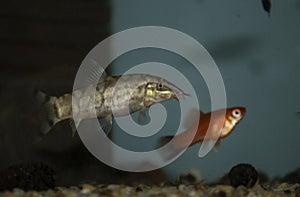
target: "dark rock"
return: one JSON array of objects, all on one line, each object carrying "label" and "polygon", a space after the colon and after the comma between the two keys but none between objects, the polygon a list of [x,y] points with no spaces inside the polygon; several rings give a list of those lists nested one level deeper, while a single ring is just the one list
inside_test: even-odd
[{"label": "dark rock", "polygon": [[223,191],[221,191],[218,193],[219,197],[226,197],[227,196],[225,192]]},{"label": "dark rock", "polygon": [[140,192],[143,191],[142,187],[138,186],[136,188],[136,192]]},{"label": "dark rock", "polygon": [[230,182],[233,187],[237,187],[240,185],[242,185],[246,187],[252,187],[258,183],[258,174],[254,167],[249,164],[239,164],[235,166],[230,170],[229,175]]},{"label": "dark rock", "polygon": [[54,188],[55,184],[55,180],[54,176],[55,176],[54,170],[47,165],[46,165],[42,163],[34,163],[30,164],[22,164],[11,166],[6,169],[1,171],[0,174],[0,190],[11,190],[15,188],[17,188],[22,189],[26,191],[31,190],[45,190],[49,189]]},{"label": "dark rock", "polygon": [[284,177],[283,176],[283,180],[284,182],[293,183],[300,183],[300,168],[296,170],[295,171],[288,174]]},{"label": "dark rock", "polygon": [[203,182],[203,177],[201,173],[198,169],[191,169],[186,172],[180,175],[176,178],[176,183],[183,184],[199,184],[202,180]]}]

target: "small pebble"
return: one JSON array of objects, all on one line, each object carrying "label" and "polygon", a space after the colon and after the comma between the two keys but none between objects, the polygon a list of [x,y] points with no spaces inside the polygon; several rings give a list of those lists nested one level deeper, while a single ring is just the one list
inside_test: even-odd
[{"label": "small pebble", "polygon": [[294,184],[282,183],[279,185],[275,188],[274,187],[274,191],[279,191],[287,193],[291,193],[293,190],[293,192],[297,190],[298,190],[298,189],[300,185],[298,184]]},{"label": "small pebble", "polygon": [[245,186],[241,185],[242,186],[238,186],[236,189],[235,194],[238,196],[247,196],[249,193],[248,187],[247,189]]},{"label": "small pebble", "polygon": [[82,189],[81,192],[83,194],[87,194],[91,193],[91,190],[87,189]]},{"label": "small pebble", "polygon": [[82,187],[81,193],[84,194],[88,194],[95,190],[96,189],[93,185],[87,184],[83,184]]},{"label": "small pebble", "polygon": [[25,194],[24,190],[16,188],[14,189],[13,190],[14,195],[18,195],[16,196],[20,195],[24,195]]},{"label": "small pebble", "polygon": [[92,191],[96,189],[96,187],[92,185],[88,184],[83,184],[82,186],[82,190],[83,189],[91,190]]},{"label": "small pebble", "polygon": [[182,184],[181,183],[178,187],[179,192],[180,191],[184,191],[186,188],[186,186]]},{"label": "small pebble", "polygon": [[142,187],[138,186],[136,188],[136,192],[142,192],[143,191]]},{"label": "small pebble", "polygon": [[216,186],[215,187],[215,188],[211,190],[212,193],[217,195],[221,195],[219,194],[223,195],[223,193],[225,193],[227,197],[228,196],[232,196],[233,192],[234,192],[234,188],[230,186],[226,185],[218,185]]},{"label": "small pebble", "polygon": [[120,188],[120,185],[112,184],[111,184],[107,186],[107,189],[114,190]]},{"label": "small pebble", "polygon": [[225,192],[224,191],[220,191],[218,194],[218,196],[222,197],[226,197],[227,196]]},{"label": "small pebble", "polygon": [[201,172],[197,169],[191,169],[186,172],[180,175],[176,178],[176,182],[178,183],[187,184],[197,184],[201,183],[202,180],[203,182],[203,177]]}]

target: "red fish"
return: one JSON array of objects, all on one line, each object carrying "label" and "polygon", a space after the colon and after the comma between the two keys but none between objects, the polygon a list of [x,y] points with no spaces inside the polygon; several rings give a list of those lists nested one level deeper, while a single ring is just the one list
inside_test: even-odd
[{"label": "red fish", "polygon": [[[189,125],[189,128],[185,131],[175,136],[167,136],[160,138],[160,145],[163,145],[169,142],[171,143],[171,147],[177,152],[182,150],[199,142],[204,141],[205,137],[209,140],[217,140],[217,143],[221,139],[229,135],[234,128],[244,116],[246,112],[246,108],[242,107],[234,107],[232,108],[222,109],[207,113],[199,112],[201,113],[192,111],[191,115],[193,116],[189,119],[193,119]],[[199,120],[194,118],[192,117],[199,117]]]}]

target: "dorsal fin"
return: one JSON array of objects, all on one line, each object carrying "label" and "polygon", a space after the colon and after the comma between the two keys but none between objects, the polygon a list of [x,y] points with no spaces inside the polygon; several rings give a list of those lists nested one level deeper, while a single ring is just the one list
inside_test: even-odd
[{"label": "dorsal fin", "polygon": [[88,77],[86,82],[88,86],[89,85],[96,85],[100,81],[106,77],[107,77],[107,75],[104,69],[97,61],[93,59],[89,59],[88,67],[87,72]]}]

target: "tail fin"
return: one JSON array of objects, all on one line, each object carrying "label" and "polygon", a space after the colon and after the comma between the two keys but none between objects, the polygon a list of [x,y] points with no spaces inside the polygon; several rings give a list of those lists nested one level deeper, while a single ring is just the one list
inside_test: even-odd
[{"label": "tail fin", "polygon": [[157,144],[157,148],[159,148],[165,145],[169,142],[171,141],[174,136],[163,136],[162,138],[161,136]]},{"label": "tail fin", "polygon": [[[170,146],[164,147],[159,151],[160,156],[166,161],[176,157],[177,155],[181,153],[182,150],[177,148],[172,144],[168,145]],[[157,143],[157,148],[160,148],[170,142],[174,137],[175,136],[165,136],[160,138],[158,144]]]},{"label": "tail fin", "polygon": [[54,105],[54,103],[57,98],[55,97],[49,96],[46,94],[40,91],[35,90],[35,96],[37,101],[41,108],[42,112],[42,118],[43,118],[41,122],[41,133],[45,135],[46,134],[47,134],[56,123],[60,121],[59,120],[56,116]]}]

